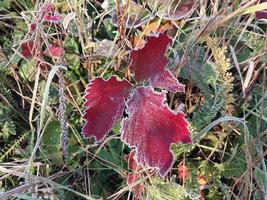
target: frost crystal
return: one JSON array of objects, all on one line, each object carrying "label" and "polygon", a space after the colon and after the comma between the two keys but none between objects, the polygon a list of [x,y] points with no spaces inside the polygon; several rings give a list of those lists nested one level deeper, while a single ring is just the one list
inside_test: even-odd
[{"label": "frost crystal", "polygon": [[171,143],[183,142],[187,143],[191,142],[190,134],[187,126],[188,124],[182,112],[175,114],[165,105],[163,103],[166,97],[166,93],[156,93],[149,88],[139,87],[135,92],[131,99],[127,103],[127,112],[129,117],[125,119],[124,118],[121,139],[130,146],[136,148],[136,156],[138,163],[144,166],[154,167],[158,168],[161,176],[164,177],[170,169],[173,163],[173,155],[170,149]]}]

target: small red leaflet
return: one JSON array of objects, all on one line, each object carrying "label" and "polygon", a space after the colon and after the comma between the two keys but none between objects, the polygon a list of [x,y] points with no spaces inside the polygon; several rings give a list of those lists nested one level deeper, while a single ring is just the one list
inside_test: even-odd
[{"label": "small red leaflet", "polygon": [[189,168],[183,163],[185,162],[181,162],[178,167],[178,178],[180,182],[180,183],[184,183],[186,179],[190,178],[191,176],[191,174]]},{"label": "small red leaflet", "polygon": [[61,57],[64,55],[64,49],[61,47],[53,45],[49,45],[49,48],[43,53],[46,55],[52,57],[58,57],[56,58]]},{"label": "small red leaflet", "polygon": [[[62,21],[62,17],[57,13],[53,12],[54,9],[53,4],[49,3],[45,4],[40,8],[40,10],[42,13],[43,14],[43,18],[42,18],[44,21],[57,23]],[[53,15],[50,14],[52,13]]]},{"label": "small red leaflet", "polygon": [[41,6],[40,11],[47,14],[47,13],[51,13],[53,9],[53,5],[50,3],[46,3]]},{"label": "small red leaflet", "polygon": [[[142,174],[138,173],[129,173],[127,177],[127,185],[129,185],[134,184],[142,179]],[[139,183],[141,184],[138,184],[132,187],[133,192],[136,199],[142,199],[142,192],[144,189],[145,188],[143,183]]]},{"label": "small red leaflet", "polygon": [[[28,41],[21,44],[22,51],[21,53],[24,57],[28,58],[33,56],[35,55],[37,46],[32,41]],[[64,49],[61,47],[53,45],[49,45],[48,49],[43,52],[40,52],[40,55],[44,55],[43,54],[51,57],[58,58],[64,56]]]},{"label": "small red leaflet", "polygon": [[[159,88],[175,92],[184,92],[184,85],[178,82],[175,76],[172,75],[170,71],[164,68],[168,62],[164,54],[171,40],[168,36],[161,34],[156,37],[149,37],[144,47],[138,50],[132,51],[130,55],[132,60],[129,69],[134,73],[134,77],[138,84],[134,86],[126,80],[118,81],[114,76],[106,81],[100,78],[91,81],[86,90],[84,119],[86,122],[83,128],[83,133],[85,137],[95,137],[97,142],[102,141],[111,129],[113,125],[122,118],[125,107],[128,117],[122,119],[121,140],[135,150],[137,164],[143,167],[150,167],[158,169],[160,176],[164,177],[169,172],[174,161],[174,156],[170,149],[172,143],[182,142],[187,143],[191,142],[190,133],[186,119],[182,112],[174,113],[166,104],[166,92],[155,93],[153,88]],[[151,87],[145,87],[140,84],[147,81]],[[129,182],[134,181],[141,176],[136,177],[130,177]]]},{"label": "small red leaflet", "polygon": [[25,42],[21,44],[22,51],[21,54],[25,57],[27,58],[33,56],[36,52],[36,48],[33,42],[31,41],[27,41],[29,42]]},{"label": "small red leaflet", "polygon": [[177,79],[167,70],[165,70],[157,74],[151,78],[149,80],[152,87],[157,88],[164,88],[168,90],[168,91],[175,92],[179,92],[184,93],[185,91],[185,86],[177,81]]},{"label": "small red leaflet", "polygon": [[138,164],[135,159],[135,150],[132,150],[129,154],[124,157],[124,158],[128,163],[128,168],[132,170],[133,171],[140,171],[138,170],[142,169],[142,167],[138,165]]},{"label": "small red leaflet", "polygon": [[[124,157],[125,159],[128,163],[128,168],[132,171],[128,173],[127,178],[127,185],[131,185],[140,180],[144,177],[143,172],[144,174],[144,171],[141,166],[139,166],[135,159],[135,150],[132,150],[129,154]],[[142,195],[142,192],[145,188],[143,182],[132,187],[132,190],[136,199],[141,199]]]},{"label": "small red leaflet", "polygon": [[44,17],[44,21],[52,22],[57,23],[62,21],[62,17],[59,15],[45,15]]}]

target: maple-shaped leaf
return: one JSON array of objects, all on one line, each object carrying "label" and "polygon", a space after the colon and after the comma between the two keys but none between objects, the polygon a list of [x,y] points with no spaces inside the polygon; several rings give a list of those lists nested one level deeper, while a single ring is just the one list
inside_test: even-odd
[{"label": "maple-shaped leaf", "polygon": [[124,119],[123,122],[121,139],[130,146],[136,148],[136,156],[137,162],[143,166],[146,166],[158,168],[160,176],[164,177],[168,172],[173,164],[174,158],[173,154],[170,149],[172,143],[183,142],[187,143],[191,142],[190,133],[187,127],[188,124],[182,112],[176,113],[172,112],[164,102],[166,99],[166,93],[155,93],[151,88],[140,87],[135,90],[133,95],[127,103],[127,110],[128,118]]},{"label": "maple-shaped leaf", "polygon": [[147,42],[142,49],[132,51],[130,55],[132,61],[129,67],[134,74],[135,80],[139,82],[146,81],[146,80],[151,82],[153,87],[156,87],[172,91],[173,92],[183,92],[184,86],[173,76],[169,70],[165,69],[166,64],[168,63],[167,59],[164,54],[165,54],[167,48],[171,42],[170,38],[164,34],[159,34],[158,38],[157,36],[148,37]]},{"label": "maple-shaped leaf", "polygon": [[128,96],[130,92],[132,86],[127,80],[119,81],[113,75],[109,80],[104,80],[101,78],[97,78],[93,80],[88,84],[85,97],[86,101],[84,104],[85,110],[83,118],[86,122],[83,128],[83,133],[85,137],[95,137],[96,141],[98,142],[104,139],[107,134],[111,129],[116,122],[122,117],[125,105],[125,100]]}]

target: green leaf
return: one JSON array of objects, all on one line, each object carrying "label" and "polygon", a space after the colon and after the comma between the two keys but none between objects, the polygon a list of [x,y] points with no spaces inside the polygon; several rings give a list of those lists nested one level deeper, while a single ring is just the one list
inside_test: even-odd
[{"label": "green leaf", "polygon": [[2,127],[2,129],[0,133],[0,137],[2,137],[5,142],[8,140],[11,135],[16,135],[16,129],[15,125],[13,121],[6,121]]},{"label": "green leaf", "polygon": [[63,162],[62,153],[60,150],[61,146],[60,145],[60,137],[61,133],[60,122],[56,120],[53,120],[46,126],[43,134],[42,141],[41,145],[44,152],[48,158],[49,159],[55,164],[62,164]]},{"label": "green leaf", "polygon": [[37,69],[36,65],[36,61],[32,60],[31,60],[28,62],[24,61],[19,70],[19,73],[24,80],[30,81],[34,81],[35,77],[35,73]]},{"label": "green leaf", "polygon": [[265,191],[267,187],[267,174],[262,171],[261,169],[257,168],[254,171],[255,181],[256,179],[257,185],[263,190],[261,191]]},{"label": "green leaf", "polygon": [[203,105],[198,107],[198,111],[197,109],[193,114],[192,122],[192,126],[196,128],[196,130],[200,130],[202,128],[206,126],[215,118],[217,114],[220,110],[222,106],[222,102],[220,99],[216,98],[210,98],[212,99],[207,99]]},{"label": "green leaf", "polygon": [[150,195],[150,199],[153,200],[185,200],[199,199],[199,194],[197,190],[198,189],[187,188],[182,186],[178,184],[173,183],[166,181],[163,180],[159,178],[152,178],[151,181],[152,184],[147,187],[148,192]]},{"label": "green leaf", "polygon": [[238,156],[237,154],[236,157],[230,162],[228,162],[217,164],[215,166],[219,171],[221,175],[227,178],[235,177],[239,177],[244,174],[247,169],[246,163],[236,158],[245,157],[242,155]]}]

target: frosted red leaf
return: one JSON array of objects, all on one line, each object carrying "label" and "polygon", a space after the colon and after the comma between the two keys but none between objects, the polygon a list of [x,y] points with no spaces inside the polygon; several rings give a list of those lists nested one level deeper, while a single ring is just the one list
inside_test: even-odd
[{"label": "frosted red leaf", "polygon": [[[143,175],[141,172],[142,171],[142,167],[139,165],[138,164],[135,159],[135,150],[132,150],[129,154],[124,157],[125,159],[128,163],[128,168],[133,171],[127,175],[127,185],[129,185],[133,184],[141,179],[142,179]],[[141,199],[142,195],[142,191],[144,190],[144,184],[142,183],[140,183],[132,187],[132,190],[134,194],[135,198],[140,199]]]},{"label": "frosted red leaf", "polygon": [[[138,181],[141,179],[142,179],[142,174],[138,173],[129,173],[127,177],[127,185],[129,185],[133,184],[133,185]],[[136,199],[142,199],[142,192],[144,189],[144,184],[142,183],[140,183],[132,187],[132,190]]]},{"label": "frosted red leaf", "polygon": [[119,81],[114,76],[107,80],[103,80],[102,78],[97,78],[93,80],[88,84],[85,97],[86,101],[84,104],[85,110],[83,118],[86,122],[83,128],[83,133],[85,137],[95,137],[96,141],[98,142],[104,139],[115,123],[122,118],[125,105],[125,99],[127,98],[132,86],[127,80]]},{"label": "frosted red leaf", "polygon": [[185,86],[182,84],[178,82],[177,78],[174,77],[168,70],[164,70],[163,72],[157,74],[150,79],[149,80],[152,87],[157,88],[163,88],[167,90],[176,93],[174,92],[179,92],[184,93],[185,91]]},{"label": "frosted red leaf", "polygon": [[59,15],[45,15],[44,17],[44,21],[53,22],[53,23],[57,23],[62,21],[62,17]]},{"label": "frosted red leaf", "polygon": [[142,49],[135,50],[131,52],[130,56],[132,60],[129,68],[134,74],[134,78],[139,82],[146,81],[144,80],[150,81],[153,87],[156,87],[169,90],[173,92],[182,92],[184,86],[173,76],[169,70],[165,69],[166,64],[168,63],[167,59],[164,55],[168,46],[171,42],[171,39],[167,36],[163,34],[159,34],[158,38],[157,36],[148,37],[147,42]]},{"label": "frosted red leaf", "polygon": [[160,176],[163,177],[169,172],[174,160],[174,156],[170,149],[172,143],[183,142],[187,143],[191,142],[190,133],[187,127],[188,124],[182,112],[176,113],[172,112],[164,102],[166,99],[166,93],[156,93],[149,88],[140,87],[135,90],[135,92],[131,98],[127,103],[127,110],[128,118],[124,119],[122,129],[121,139],[130,146],[136,148],[136,158],[138,163],[143,166],[147,166],[159,169]]},{"label": "frosted red leaf", "polygon": [[53,57],[62,57],[64,54],[64,49],[61,47],[53,45],[49,45],[49,48],[43,53],[46,55]]},{"label": "frosted red leaf", "polygon": [[22,51],[21,54],[25,57],[27,58],[33,56],[35,54],[36,50],[36,48],[33,42],[31,41],[27,41],[29,42],[25,42],[21,44]]},{"label": "frosted red leaf", "polygon": [[139,166],[135,159],[135,150],[132,150],[129,154],[124,157],[124,158],[128,163],[128,168],[134,171],[139,171],[137,170],[141,169],[141,166]]}]

